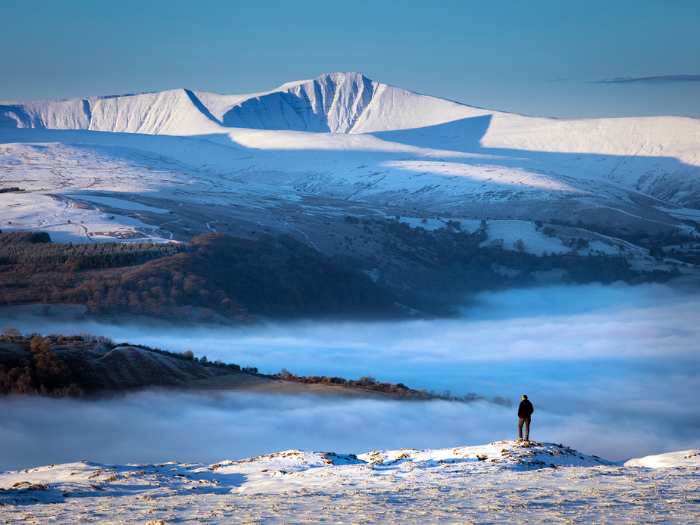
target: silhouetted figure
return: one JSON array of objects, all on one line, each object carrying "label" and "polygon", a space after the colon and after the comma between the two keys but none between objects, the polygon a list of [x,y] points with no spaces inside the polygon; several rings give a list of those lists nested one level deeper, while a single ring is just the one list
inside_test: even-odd
[{"label": "silhouetted figure", "polygon": [[519,439],[520,442],[523,438],[522,429],[524,423],[526,428],[525,441],[529,441],[529,433],[531,420],[531,416],[534,411],[533,405],[528,399],[527,395],[523,395],[522,400],[519,406],[518,410],[519,424],[518,422]]}]

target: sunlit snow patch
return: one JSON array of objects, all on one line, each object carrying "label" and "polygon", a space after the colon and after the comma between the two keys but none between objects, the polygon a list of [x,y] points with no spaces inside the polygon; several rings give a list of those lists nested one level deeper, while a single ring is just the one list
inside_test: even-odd
[{"label": "sunlit snow patch", "polygon": [[383,166],[399,170],[437,175],[448,177],[457,177],[470,179],[474,182],[491,185],[500,185],[511,186],[525,190],[543,190],[561,192],[583,193],[580,190],[554,178],[526,170],[497,165],[489,166],[477,165],[452,162],[421,160],[400,160],[383,163]]},{"label": "sunlit snow patch", "polygon": [[641,458],[632,459],[624,463],[624,466],[629,467],[663,468],[682,467],[691,467],[700,468],[700,450],[688,450],[684,451],[674,452],[656,455],[652,455]]}]

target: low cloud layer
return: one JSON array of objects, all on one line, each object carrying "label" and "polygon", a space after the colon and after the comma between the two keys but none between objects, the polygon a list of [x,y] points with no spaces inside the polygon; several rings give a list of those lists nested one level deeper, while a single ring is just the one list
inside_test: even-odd
[{"label": "low cloud layer", "polygon": [[[459,319],[394,323],[287,323],[239,329],[211,328],[183,329],[85,324],[50,316],[42,319],[6,319],[3,324],[41,333],[86,331],[178,351],[191,349],[197,354],[276,372],[285,367],[299,374],[337,375],[352,379],[368,373],[384,381],[403,382],[412,387],[506,397],[517,403],[524,392],[535,402],[532,437],[537,440],[564,443],[585,452],[613,460],[700,447],[700,325],[700,295],[681,294],[663,286],[591,286],[509,291],[482,295]],[[140,393],[97,402],[27,398],[0,398],[0,441],[9,453],[3,454],[0,469],[84,459],[106,462],[215,461],[295,448],[357,453],[380,448],[421,448],[479,444],[517,437],[515,409],[487,403],[409,402],[232,393],[218,396],[160,393]]]},{"label": "low cloud layer", "polygon": [[[115,399],[91,402],[47,399],[17,398],[0,402],[3,423],[0,433],[3,449],[0,470],[15,469],[87,459],[98,462],[117,464],[168,461],[212,463],[226,459],[238,459],[290,449],[361,453],[376,449],[421,448],[441,448],[488,443],[517,437],[515,409],[482,402],[469,404],[443,401],[387,401],[310,396],[288,396],[239,393],[227,393],[219,396],[144,392]],[[530,437],[536,440],[568,444],[581,451],[615,460],[641,456],[663,450],[687,449],[694,439],[697,447],[697,429],[683,428],[682,420],[697,413],[697,406],[678,410],[659,419],[659,407],[651,406],[642,414],[634,407],[628,418],[620,414],[623,403],[615,402],[616,410],[595,411],[605,405],[581,406],[580,412],[550,411],[536,406]]]},{"label": "low cloud layer", "polygon": [[591,83],[604,84],[631,84],[635,83],[640,84],[678,83],[700,82],[700,75],[666,75],[662,76],[640,77],[635,78],[631,77],[622,77],[611,79],[606,79],[594,81]]}]

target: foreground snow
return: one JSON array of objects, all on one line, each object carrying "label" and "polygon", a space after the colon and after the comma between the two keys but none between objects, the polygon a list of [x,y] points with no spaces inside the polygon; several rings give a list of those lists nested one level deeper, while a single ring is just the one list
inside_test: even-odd
[{"label": "foreground snow", "polygon": [[[159,523],[190,520],[212,523],[295,523],[318,521],[341,523],[391,522],[404,523],[471,523],[475,522],[506,523],[516,519],[530,523],[573,521],[631,523],[661,522],[696,523],[700,517],[699,497],[700,473],[696,450],[628,461],[623,468],[596,457],[583,455],[562,445],[503,441],[484,446],[434,450],[373,451],[362,455],[289,451],[237,461],[225,461],[210,465],[187,463],[115,466],[83,462],[0,473],[0,513],[7,522],[26,520],[36,522],[73,522],[86,521]],[[641,469],[636,466],[681,467],[677,468]]]}]

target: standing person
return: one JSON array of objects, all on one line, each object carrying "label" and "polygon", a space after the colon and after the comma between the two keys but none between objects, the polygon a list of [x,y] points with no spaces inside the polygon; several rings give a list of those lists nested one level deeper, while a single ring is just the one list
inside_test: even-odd
[{"label": "standing person", "polygon": [[534,408],[532,404],[528,399],[528,395],[523,395],[522,400],[519,406],[518,411],[519,422],[518,425],[519,437],[519,441],[523,440],[522,428],[524,423],[526,428],[525,441],[529,441],[529,433],[531,420],[531,416],[534,411]]}]

